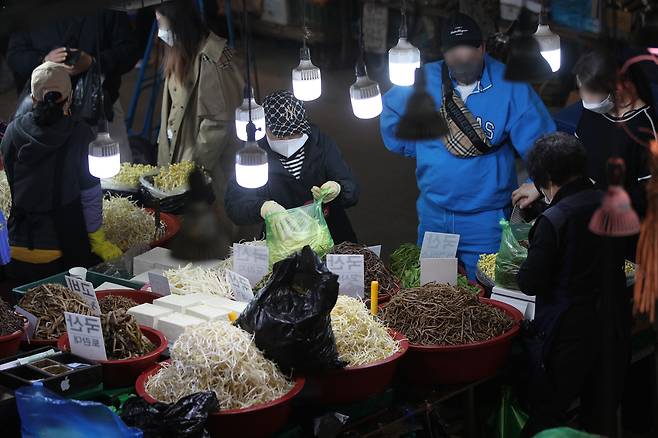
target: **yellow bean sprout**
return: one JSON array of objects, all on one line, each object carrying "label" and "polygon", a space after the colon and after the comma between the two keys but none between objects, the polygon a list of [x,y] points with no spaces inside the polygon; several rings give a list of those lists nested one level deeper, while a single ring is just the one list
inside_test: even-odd
[{"label": "yellow bean sprout", "polygon": [[155,172],[157,167],[149,165],[140,164],[122,163],[119,173],[111,179],[113,183],[124,186],[134,188],[138,188],[140,184],[140,177],[147,174]]},{"label": "yellow bean sprout", "polygon": [[191,327],[179,337],[170,350],[172,362],[150,378],[145,385],[146,392],[154,398],[162,402],[173,403],[188,395],[202,391],[214,391],[220,403],[220,409],[241,409],[268,402],[282,397],[292,389],[293,384],[287,380],[274,363],[264,357],[262,352],[255,346],[253,336],[225,321],[219,321]]},{"label": "yellow bean sprout", "polygon": [[331,313],[332,328],[334,333],[338,352],[341,359],[348,362],[350,366],[361,366],[382,360],[396,353],[399,349],[399,342],[392,338],[383,324],[377,319],[372,317],[362,301],[351,297],[340,295]]},{"label": "yellow bean sprout", "polygon": [[179,188],[188,184],[188,180],[189,174],[195,169],[195,164],[190,161],[181,161],[180,163],[172,164],[172,165],[161,168],[159,173],[153,177],[154,185],[157,189],[165,192],[169,192]]}]

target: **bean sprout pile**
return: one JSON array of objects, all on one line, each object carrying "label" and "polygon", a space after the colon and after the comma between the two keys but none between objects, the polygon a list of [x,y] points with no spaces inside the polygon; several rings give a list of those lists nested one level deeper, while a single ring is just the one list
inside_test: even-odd
[{"label": "bean sprout pile", "polygon": [[0,209],[5,217],[5,219],[8,219],[12,204],[12,198],[9,185],[6,174],[3,169],[0,173]]},{"label": "bean sprout pile", "polygon": [[138,188],[140,184],[140,177],[153,172],[158,169],[154,166],[142,164],[122,163],[119,173],[110,180],[116,184],[133,188]]},{"label": "bean sprout pile", "polygon": [[172,191],[188,184],[189,174],[195,169],[195,164],[190,161],[183,161],[161,168],[159,173],[153,177],[155,187],[160,190],[166,192]]},{"label": "bean sprout pile", "polygon": [[173,403],[188,395],[203,391],[214,391],[219,401],[221,409],[241,409],[269,402],[282,397],[294,387],[279,370],[275,364],[264,357],[262,352],[256,347],[252,336],[228,322],[218,321],[196,326],[187,330],[178,339],[170,350],[172,363],[167,364],[147,381],[145,387],[147,393],[158,401],[169,403]]},{"label": "bean sprout pile", "polygon": [[[116,196],[110,196],[103,199],[103,227],[105,231],[106,238],[111,242],[118,246],[124,252],[135,246],[151,243],[154,239],[156,230],[155,225],[155,219],[152,214],[136,205],[136,203],[127,198]],[[164,234],[165,230],[164,224],[162,222],[158,232],[158,239]]]},{"label": "bean sprout pile", "polygon": [[389,357],[399,350],[399,343],[390,336],[385,326],[378,320],[372,317],[362,301],[351,297],[340,295],[331,313],[331,322],[340,359],[348,362],[350,366],[359,366],[373,363]]},{"label": "bean sprout pile", "polygon": [[214,294],[233,299],[234,297],[233,292],[227,279],[227,274],[226,270],[231,268],[230,260],[226,260],[221,262],[218,266],[211,268],[205,268],[189,264],[184,267],[171,269],[164,272],[164,275],[168,280],[172,288],[172,293],[181,295],[197,293],[210,294]]}]

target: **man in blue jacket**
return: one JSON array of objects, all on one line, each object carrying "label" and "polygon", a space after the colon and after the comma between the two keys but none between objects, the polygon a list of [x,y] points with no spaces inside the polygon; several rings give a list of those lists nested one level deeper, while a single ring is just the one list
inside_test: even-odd
[{"label": "man in blue jacket", "polygon": [[499,220],[509,215],[512,191],[518,187],[515,165],[516,152],[524,159],[537,137],[555,131],[555,124],[541,100],[528,84],[504,81],[504,65],[486,55],[481,30],[472,18],[459,13],[448,19],[442,31],[442,46],[444,61],[429,63],[423,67],[428,90],[449,127],[450,133],[442,139],[416,141],[402,140],[396,137],[397,126],[406,108],[407,100],[413,92],[413,87],[393,87],[384,97],[384,108],[380,120],[383,140],[388,150],[417,159],[416,173],[420,196],[417,202],[419,220],[418,241],[420,246],[426,231],[460,234],[458,257],[465,264],[469,278],[474,279],[479,254],[498,252],[500,240]]}]

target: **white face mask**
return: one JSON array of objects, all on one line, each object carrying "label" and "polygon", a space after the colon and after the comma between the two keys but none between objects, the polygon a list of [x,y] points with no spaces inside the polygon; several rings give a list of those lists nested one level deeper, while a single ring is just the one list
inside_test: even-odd
[{"label": "white face mask", "polygon": [[158,31],[158,37],[166,44],[171,47],[173,47],[174,43],[174,39],[173,32],[169,29],[165,29],[159,28]]},{"label": "white face mask", "polygon": [[273,139],[267,136],[267,141],[272,150],[288,158],[294,154],[305,144],[308,139],[308,134],[303,134],[300,138],[290,139]]},{"label": "white face mask", "polygon": [[603,114],[607,113],[614,108],[614,102],[611,94],[609,94],[604,100],[598,103],[589,103],[583,100],[582,103],[584,108],[591,111],[596,113]]}]

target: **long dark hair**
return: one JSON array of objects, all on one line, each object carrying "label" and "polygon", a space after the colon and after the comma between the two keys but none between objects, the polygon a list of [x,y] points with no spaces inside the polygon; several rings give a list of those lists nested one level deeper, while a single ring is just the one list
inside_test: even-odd
[{"label": "long dark hair", "polygon": [[167,77],[174,75],[179,82],[183,82],[193,64],[201,45],[208,36],[209,31],[200,14],[194,0],[175,0],[164,3],[157,7],[157,12],[167,18],[174,37],[174,45],[166,49],[164,64],[164,71]]},{"label": "long dark hair", "polygon": [[64,117],[64,107],[66,100],[59,102],[62,97],[61,93],[54,91],[49,91],[44,97],[43,101],[36,102],[32,110],[35,122],[40,126],[49,126],[54,124]]}]

